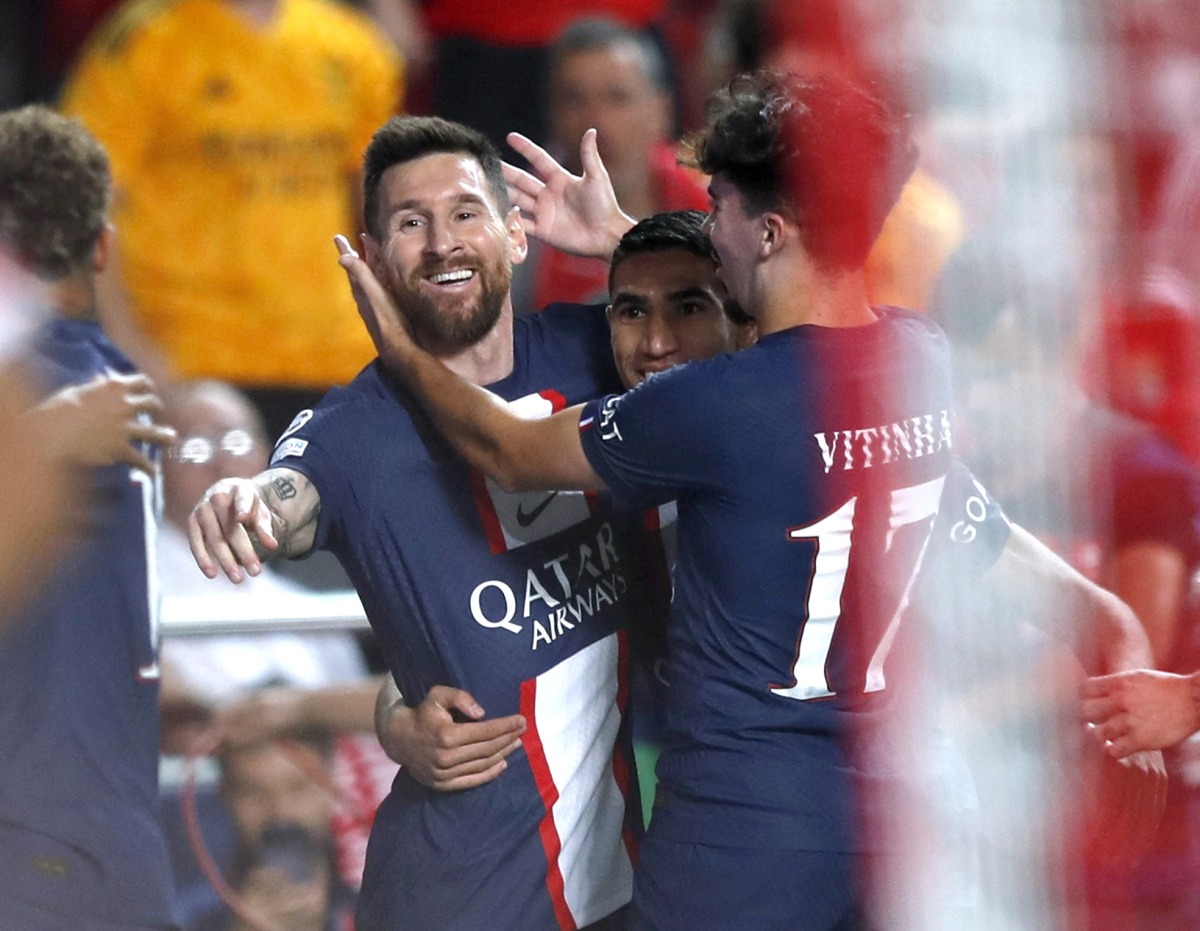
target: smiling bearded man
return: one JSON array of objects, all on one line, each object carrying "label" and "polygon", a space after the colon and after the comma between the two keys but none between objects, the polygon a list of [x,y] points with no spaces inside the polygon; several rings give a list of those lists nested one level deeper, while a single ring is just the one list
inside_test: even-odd
[{"label": "smiling bearded man", "polygon": [[[392,676],[417,713],[482,718],[497,752],[518,745],[495,780],[463,792],[438,793],[402,769],[373,823],[356,925],[360,929],[504,929],[616,928],[632,893],[632,850],[641,821],[626,717],[630,620],[647,606],[640,589],[641,515],[612,516],[578,493],[511,494],[471,469],[441,440],[413,398],[376,360],[347,387],[332,390],[315,410],[298,416],[275,450],[271,468],[252,479],[228,479],[213,486],[193,512],[188,531],[198,563],[210,577],[222,570],[235,581],[261,568],[262,552],[297,556],[318,548],[333,551],[356,586]],[[390,120],[375,136],[364,158],[365,257],[423,346],[464,377],[533,417],[619,389],[602,306],[560,305],[515,320],[508,285],[513,264],[524,260],[527,242],[518,212],[510,206],[498,152],[474,130],[433,117]],[[438,683],[465,691],[449,701]]]}]

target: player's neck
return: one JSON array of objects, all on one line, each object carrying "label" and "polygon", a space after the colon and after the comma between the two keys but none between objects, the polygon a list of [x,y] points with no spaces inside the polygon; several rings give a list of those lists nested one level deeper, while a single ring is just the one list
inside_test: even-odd
[{"label": "player's neck", "polygon": [[805,263],[787,263],[765,271],[762,289],[761,311],[757,316],[760,336],[795,326],[812,325],[835,328],[844,328],[868,325],[877,320],[867,297],[864,279],[860,271],[829,273]]},{"label": "player's neck", "polygon": [[487,385],[499,381],[512,373],[514,365],[513,332],[513,316],[510,297],[505,303],[498,321],[489,334],[473,346],[455,353],[432,353],[448,368],[465,380],[477,385]]},{"label": "player's neck", "polygon": [[77,275],[65,278],[51,285],[46,295],[57,316],[68,319],[79,320],[98,320],[94,277]]}]

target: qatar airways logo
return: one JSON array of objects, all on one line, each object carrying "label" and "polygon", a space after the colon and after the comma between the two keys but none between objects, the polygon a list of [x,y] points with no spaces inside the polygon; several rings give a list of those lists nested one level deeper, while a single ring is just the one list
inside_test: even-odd
[{"label": "qatar airways logo", "polygon": [[579,544],[538,566],[527,568],[522,592],[518,592],[506,581],[497,579],[487,580],[476,586],[470,597],[470,616],[481,626],[531,637],[531,651],[552,643],[558,638],[620,600],[628,588],[613,541],[612,527],[606,522],[598,528],[594,539]]},{"label": "qatar airways logo", "polygon": [[927,413],[899,421],[863,429],[817,433],[813,435],[820,448],[825,474],[829,473],[836,468],[843,471],[867,469],[899,460],[912,460],[952,448],[952,433],[948,410],[944,409],[936,413]]}]

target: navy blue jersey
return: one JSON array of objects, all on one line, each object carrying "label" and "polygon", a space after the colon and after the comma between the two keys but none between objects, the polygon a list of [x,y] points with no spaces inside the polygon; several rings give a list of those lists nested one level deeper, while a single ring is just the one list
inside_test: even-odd
[{"label": "navy blue jersey", "polygon": [[[408,703],[416,706],[435,683],[466,688],[493,717],[522,712],[529,723],[522,745],[498,780],[469,791],[444,794],[425,789],[401,771],[372,828],[359,908],[359,928],[569,928],[593,922],[628,902],[632,893],[631,845],[640,813],[626,808],[633,774],[625,723],[627,646],[625,623],[637,600],[631,587],[636,574],[627,533],[639,532],[640,519],[626,522],[601,510],[594,497],[578,493],[509,494],[467,467],[428,422],[420,408],[375,362],[345,388],[332,390],[314,411],[300,415],[278,444],[272,464],[300,471],[316,485],[321,502],[315,546],[335,553],[357,588],[387,663]],[[543,415],[615,389],[607,327],[601,309],[563,305],[514,321],[515,371],[489,389],[529,416]]]},{"label": "navy blue jersey", "polygon": [[887,657],[930,536],[951,457],[949,358],[945,338],[931,322],[904,311],[884,309],[872,326],[844,329],[803,326],[767,336],[751,349],[658,374],[626,395],[591,403],[580,420],[584,448],[595,470],[618,496],[677,498],[678,546],[668,659],[671,697],[651,831],[666,839],[723,846],[852,851],[862,843],[855,822],[853,782],[860,757],[851,743],[888,684]]},{"label": "navy blue jersey", "polygon": [[[171,923],[169,857],[156,815],[159,731],[156,650],[157,588],[152,559],[159,494],[155,481],[121,464],[80,473],[90,498],[74,531],[76,538],[39,595],[0,636],[0,927],[27,927],[34,909],[50,914],[50,927],[163,927]],[[129,372],[131,367],[93,322],[57,320],[44,327],[37,348],[52,387],[84,382],[107,369]]]}]

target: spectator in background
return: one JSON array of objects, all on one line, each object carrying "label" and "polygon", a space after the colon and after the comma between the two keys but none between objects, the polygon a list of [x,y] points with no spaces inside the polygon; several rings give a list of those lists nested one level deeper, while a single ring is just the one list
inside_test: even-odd
[{"label": "spectator in background", "polygon": [[[344,631],[290,631],[167,637],[162,646],[162,679],[163,750],[168,753],[188,753],[211,727],[234,744],[256,743],[316,727],[333,733],[331,763],[340,794],[354,798],[357,808],[373,814],[396,772],[371,734],[378,678],[370,675],[355,635]],[[269,448],[259,416],[244,395],[222,382],[200,382],[179,386],[169,397],[170,417],[179,426],[179,441],[169,450],[164,466],[164,522],[158,538],[162,589],[169,603],[181,597],[201,598],[212,618],[251,616],[265,608],[281,617],[311,591],[270,569],[240,585],[210,582],[198,571],[188,549],[184,528],[191,506],[217,478],[230,475],[252,476],[266,467]],[[335,833],[344,882],[355,888],[359,884],[370,819],[358,811],[338,810]],[[180,870],[176,880],[185,887],[188,873]],[[168,832],[176,850],[180,848],[177,832]]]},{"label": "spectator in background", "polygon": [[[331,825],[336,797],[328,790],[334,744],[327,733],[313,731],[293,736],[287,743],[265,742],[227,748],[221,753],[220,799],[236,836],[230,880],[241,907],[253,918],[286,931],[341,931],[353,916],[354,894],[338,875]],[[185,905],[182,918],[185,931],[239,931],[252,927],[226,904],[210,900],[204,905]]]},{"label": "spectator in background", "polygon": [[[269,447],[260,417],[244,395],[222,382],[198,382],[179,387],[169,398],[170,419],[178,426],[179,440],[169,451],[164,464],[164,521],[158,540],[160,570],[164,595],[208,598],[214,616],[246,614],[250,605],[274,604],[283,612],[287,602],[307,594],[309,590],[270,570],[237,587],[226,581],[213,584],[198,571],[187,547],[186,524],[192,505],[216,479],[230,475],[253,476],[266,467]],[[164,675],[164,746],[169,750],[183,753],[196,733],[192,724],[204,725],[215,710],[245,697],[266,685],[282,684],[309,690],[334,686],[365,685],[356,711],[352,707],[341,729],[368,731],[372,728],[374,684],[366,685],[368,672],[353,634],[342,632],[298,633],[293,632],[168,638],[162,648]]]},{"label": "spectator in background", "polygon": [[537,141],[547,137],[545,89],[549,78],[550,45],[568,23],[582,16],[607,16],[656,37],[668,0],[562,0],[550,4],[537,0],[427,0],[422,7],[433,44],[433,68],[431,78],[431,109],[434,114],[482,131],[497,147],[502,147],[508,132],[516,131]]},{"label": "spectator in background", "polygon": [[[1085,575],[1114,592],[1136,612],[1149,638],[1155,666],[1182,674],[1200,666],[1200,627],[1192,579],[1200,569],[1200,471],[1147,426],[1089,401],[1070,378],[1073,327],[1054,304],[1022,305],[1007,287],[1003,261],[982,241],[969,244],[949,263],[943,288],[970,300],[944,300],[945,309],[962,308],[945,319],[964,373],[970,374],[959,409],[970,432],[966,452],[982,480],[1004,503],[1007,514],[1030,530]],[[1145,920],[1148,927],[1195,927],[1200,920],[1190,889],[1198,864],[1189,836],[1196,831],[1197,787],[1184,748],[1165,754],[1169,776],[1166,811],[1150,852],[1135,865],[1092,862],[1090,909],[1097,927],[1125,927],[1125,921]],[[1059,666],[1061,682],[1076,674]]]},{"label": "spectator in background", "polygon": [[357,226],[359,156],[375,127],[397,109],[401,99],[400,65],[388,41],[360,15],[328,0],[189,0],[163,5],[132,1],[116,9],[91,39],[64,93],[63,108],[79,117],[107,144],[112,157],[123,271],[134,323],[165,356],[171,372],[179,378],[220,378],[245,388],[265,416],[269,436],[279,435],[296,410],[312,405],[326,387],[347,381],[371,358],[371,348],[335,270],[311,260],[338,230]]},{"label": "spectator in background", "polygon": [[[896,53],[896,36],[900,30],[899,13],[890,5],[858,3],[796,3],[785,0],[730,0],[713,19],[721,38],[711,45],[722,48],[709,68],[720,84],[735,72],[760,67],[808,75],[835,74],[868,86],[903,113],[920,105]],[[870,252],[864,272],[871,303],[924,311],[940,270],[962,242],[967,229],[959,199],[920,160],[909,178]]]},{"label": "spectator in background", "polygon": [[[609,19],[582,19],[569,24],[550,48],[549,111],[550,117],[549,148],[572,172],[581,173],[579,141],[588,128],[596,128],[598,147],[621,207],[636,219],[667,210],[708,209],[705,181],[697,172],[678,166],[671,136],[674,102],[668,67],[660,47],[644,34]],[[528,261],[519,269],[514,287],[518,297],[529,296],[522,304],[540,309],[553,301],[604,301],[607,290],[608,262],[598,259],[573,256],[533,239]]]},{"label": "spectator in background", "polygon": [[[55,565],[47,585],[0,634],[0,926],[7,928],[80,927],[162,928],[173,923],[166,847],[155,807],[158,784],[158,685],[155,574],[150,546],[159,503],[149,447],[141,449],[141,469],[118,459],[102,463],[91,457],[74,479],[87,492],[71,513],[70,555]],[[21,261],[46,286],[41,298],[54,314],[37,335],[31,362],[46,387],[84,386],[113,369],[129,374],[131,366],[103,335],[95,308],[95,279],[110,255],[114,233],[106,218],[112,184],[103,147],[79,124],[37,106],[0,115],[0,228]],[[137,440],[163,440],[151,432],[133,435]]]}]

